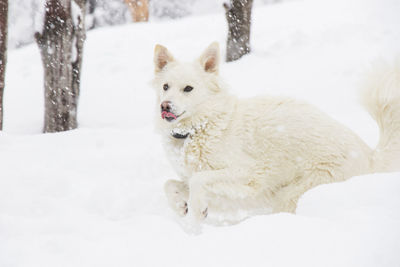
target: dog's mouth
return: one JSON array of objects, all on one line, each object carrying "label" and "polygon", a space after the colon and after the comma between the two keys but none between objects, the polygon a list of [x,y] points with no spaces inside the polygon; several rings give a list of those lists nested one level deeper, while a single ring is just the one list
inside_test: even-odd
[{"label": "dog's mouth", "polygon": [[175,114],[171,112],[167,111],[162,111],[161,114],[162,119],[164,119],[168,121],[168,122],[172,122],[172,121],[176,120],[185,113],[185,111],[178,115]]}]

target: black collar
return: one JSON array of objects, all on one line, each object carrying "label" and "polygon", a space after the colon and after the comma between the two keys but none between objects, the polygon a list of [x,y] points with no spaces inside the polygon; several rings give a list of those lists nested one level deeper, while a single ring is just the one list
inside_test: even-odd
[{"label": "black collar", "polygon": [[189,133],[183,134],[175,133],[171,133],[172,137],[176,138],[177,139],[184,139],[188,137],[189,135]]}]

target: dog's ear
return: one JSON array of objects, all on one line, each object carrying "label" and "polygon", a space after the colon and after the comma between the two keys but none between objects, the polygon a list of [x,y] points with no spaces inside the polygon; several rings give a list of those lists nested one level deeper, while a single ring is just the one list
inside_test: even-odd
[{"label": "dog's ear", "polygon": [[213,73],[218,73],[219,66],[220,56],[219,44],[216,42],[212,42],[207,48],[200,57],[200,63],[206,72]]},{"label": "dog's ear", "polygon": [[154,52],[154,56],[155,72],[159,72],[169,63],[173,61],[174,61],[174,59],[170,52],[169,52],[167,48],[161,45],[157,44],[155,47]]}]

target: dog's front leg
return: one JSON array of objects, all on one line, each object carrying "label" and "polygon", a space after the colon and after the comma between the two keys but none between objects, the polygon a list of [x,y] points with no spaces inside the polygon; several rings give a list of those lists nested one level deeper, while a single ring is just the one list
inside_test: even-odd
[{"label": "dog's front leg", "polygon": [[189,197],[190,213],[195,219],[200,221],[206,218],[208,214],[208,205],[209,197],[207,193],[205,181],[211,179],[206,175],[211,174],[212,176],[212,172],[201,172],[203,173],[198,173],[192,176],[189,183]]},{"label": "dog's front leg", "polygon": [[231,169],[225,169],[213,171],[207,171],[195,173],[189,180],[189,213],[198,220],[202,220],[206,218],[208,214],[208,208],[210,201],[213,201],[213,198],[222,198],[234,200],[240,199],[244,199],[257,196],[261,190],[260,184],[256,177],[250,175],[252,172],[244,168],[235,168]]},{"label": "dog's front leg", "polygon": [[188,207],[187,203],[189,194],[188,191],[188,187],[186,183],[181,181],[173,180],[169,180],[165,183],[164,188],[170,207],[180,216],[184,216],[186,215],[188,211]]}]

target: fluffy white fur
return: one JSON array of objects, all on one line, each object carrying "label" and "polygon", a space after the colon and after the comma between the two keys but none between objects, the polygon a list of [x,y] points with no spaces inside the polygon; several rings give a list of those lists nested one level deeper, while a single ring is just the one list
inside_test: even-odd
[{"label": "fluffy white fur", "polygon": [[[341,181],[353,176],[378,171],[389,171],[400,170],[400,65],[382,67],[371,75],[366,84],[363,95],[363,102],[380,127],[381,135],[378,147],[373,151],[360,138],[347,128],[309,104],[291,98],[272,96],[259,97],[248,99],[239,99],[229,94],[224,88],[218,74],[219,48],[217,43],[212,43],[198,59],[191,63],[177,62],[165,47],[157,45],[155,49],[155,77],[153,83],[157,93],[157,114],[160,114],[160,102],[170,101],[172,113],[182,116],[170,123],[159,116],[156,120],[157,128],[162,136],[167,155],[181,180],[169,180],[164,187],[170,206],[180,215],[190,214],[201,221],[208,213],[213,214],[224,212],[267,210],[274,212],[294,212],[298,198],[306,191],[320,184]],[[178,139],[172,136],[176,133],[189,136],[185,139]],[[182,91],[188,84],[194,88],[190,93]],[[163,84],[168,84],[168,91],[163,89]]]}]

